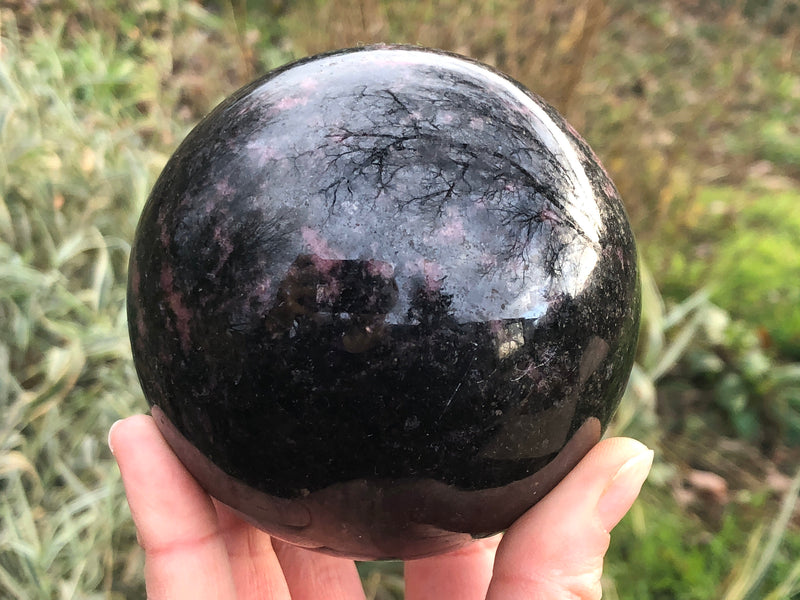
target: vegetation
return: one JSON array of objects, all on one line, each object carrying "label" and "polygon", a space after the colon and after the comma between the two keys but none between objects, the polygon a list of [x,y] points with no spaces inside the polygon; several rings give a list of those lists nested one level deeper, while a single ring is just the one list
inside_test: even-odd
[{"label": "vegetation", "polygon": [[[418,43],[468,54],[507,71],[556,105],[596,149],[623,193],[640,243],[645,271],[645,314],[637,365],[611,433],[633,435],[658,448],[658,460],[641,500],[616,531],[607,563],[606,597],[643,599],[700,598],[800,598],[800,515],[796,506],[800,474],[800,328],[800,166],[800,7],[789,0],[665,0],[643,3],[626,0],[512,1],[289,0],[249,1],[108,0],[0,1],[0,571],[0,598],[143,598],[142,562],[115,465],[104,441],[112,421],[146,409],[130,360],[124,306],[128,246],[148,190],[172,150],[196,121],[228,93],[267,69],[316,51],[375,41]],[[401,597],[400,564],[359,565],[371,598]]]}]

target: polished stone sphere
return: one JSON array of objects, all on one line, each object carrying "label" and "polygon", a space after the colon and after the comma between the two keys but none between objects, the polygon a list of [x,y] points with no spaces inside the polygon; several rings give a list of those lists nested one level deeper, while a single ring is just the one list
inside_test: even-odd
[{"label": "polished stone sphere", "polygon": [[415,47],[372,46],[312,57],[273,71],[225,100],[190,133],[165,166],[144,208],[132,248],[128,294],[129,327],[136,368],[155,419],[174,452],[209,493],[270,534],[299,545],[353,558],[413,558],[450,550],[473,539],[503,530],[547,493],[599,439],[622,395],[632,364],[641,310],[636,248],[618,192],[588,146],[553,108],[506,76],[465,58]]}]

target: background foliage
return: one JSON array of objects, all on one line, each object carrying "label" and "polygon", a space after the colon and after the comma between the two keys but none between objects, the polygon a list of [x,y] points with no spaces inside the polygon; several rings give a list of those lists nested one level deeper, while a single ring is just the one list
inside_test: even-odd
[{"label": "background foliage", "polygon": [[[800,598],[800,518],[796,509],[800,436],[800,196],[800,6],[790,0],[656,0],[481,1],[297,0],[179,2],[175,0],[4,0],[0,10],[0,598],[142,598],[142,563],[116,469],[104,439],[113,420],[146,409],[130,360],[124,309],[127,256],[138,214],[160,167],[194,123],[234,89],[270,68],[317,51],[377,41],[416,43],[466,53],[508,72],[557,106],[596,149],[622,192],[639,240],[644,268],[645,313],[637,364],[611,433],[637,436],[658,450],[657,464],[640,501],[615,532],[604,582],[607,599]],[[401,564],[360,564],[369,598],[402,597]]]}]

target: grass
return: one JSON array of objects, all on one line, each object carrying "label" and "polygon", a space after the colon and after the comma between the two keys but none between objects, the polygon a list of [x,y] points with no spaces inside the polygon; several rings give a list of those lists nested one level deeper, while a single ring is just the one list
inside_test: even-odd
[{"label": "grass", "polygon": [[[615,532],[604,581],[607,598],[769,598],[797,598],[800,569],[794,470],[800,444],[800,366],[795,364],[798,332],[798,147],[800,19],[788,1],[634,3],[630,0],[538,2],[530,9],[517,2],[336,0],[180,2],[176,0],[32,2],[0,3],[0,415],[0,598],[143,598],[142,562],[116,468],[104,441],[112,421],[146,409],[131,363],[124,310],[128,247],[146,194],[170,153],[197,120],[226,95],[257,74],[295,57],[330,48],[377,41],[420,43],[466,53],[501,67],[553,102],[597,149],[624,195],[651,275],[645,279],[645,317],[638,362],[612,432],[633,435],[659,448],[658,462],[641,501]],[[370,598],[402,598],[401,565],[359,565]],[[728,496],[723,503],[692,483],[696,471],[711,471],[726,480]]]},{"label": "grass", "polygon": [[800,255],[797,251],[797,241],[800,237],[800,216],[795,209],[800,199],[797,189],[768,190],[752,186],[736,188],[728,187],[703,188],[699,191],[695,204],[691,239],[676,246],[674,254],[663,257],[663,287],[666,293],[679,296],[701,285],[712,286],[714,300],[729,309],[732,314],[762,328],[777,351],[796,360],[800,359],[800,287],[796,283],[800,268]]},{"label": "grass", "polygon": [[55,17],[48,30],[21,31],[5,8],[0,73],[0,134],[2,138],[0,224],[0,371],[3,424],[0,433],[0,484],[3,498],[0,546],[0,596],[16,598],[110,597],[141,593],[141,584],[133,577],[136,552],[116,469],[106,448],[104,430],[116,419],[141,407],[127,346],[123,306],[126,255],[137,209],[161,160],[131,128],[117,128],[119,121],[135,117],[116,97],[130,100],[136,86],[153,87],[146,79],[132,81],[133,61],[97,35],[67,36],[66,22]]},{"label": "grass", "polygon": [[685,518],[682,507],[662,495],[647,490],[631,513],[614,532],[614,542],[607,558],[606,577],[612,581],[606,584],[606,597],[633,598],[640,600],[666,600],[676,598],[691,600],[705,600],[709,598],[728,600],[791,598],[800,591],[796,563],[800,540],[796,535],[789,540],[784,539],[786,522],[797,498],[798,476],[794,486],[786,496],[783,513],[766,528],[758,527],[753,535],[742,535],[743,518],[733,510],[723,515],[719,528],[712,536],[702,522]]}]

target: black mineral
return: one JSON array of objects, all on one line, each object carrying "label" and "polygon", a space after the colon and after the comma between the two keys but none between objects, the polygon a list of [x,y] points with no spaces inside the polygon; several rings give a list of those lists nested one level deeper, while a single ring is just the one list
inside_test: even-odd
[{"label": "black mineral", "polygon": [[299,545],[357,558],[412,558],[450,550],[477,537],[503,530],[551,489],[599,439],[619,401],[630,372],[639,323],[640,297],[635,244],[618,193],[590,148],[551,106],[500,73],[462,57],[411,47],[373,46],[313,57],[273,71],[225,100],[191,132],[166,165],[144,208],[131,254],[128,295],[129,327],[136,368],[155,419],[174,451],[208,492],[272,535]]}]

